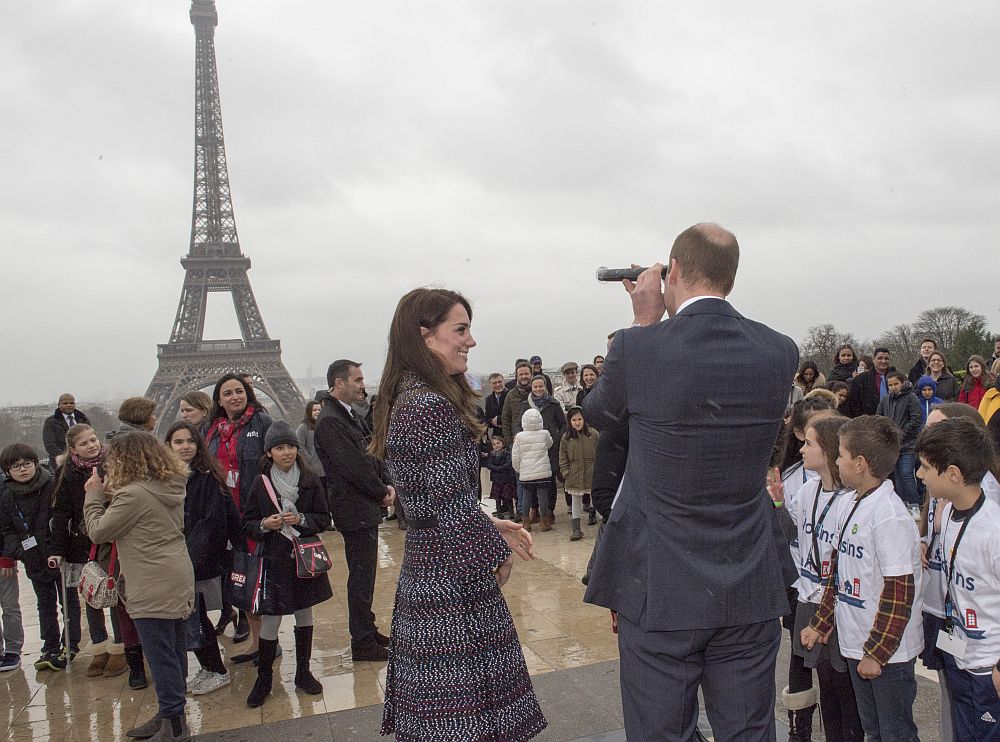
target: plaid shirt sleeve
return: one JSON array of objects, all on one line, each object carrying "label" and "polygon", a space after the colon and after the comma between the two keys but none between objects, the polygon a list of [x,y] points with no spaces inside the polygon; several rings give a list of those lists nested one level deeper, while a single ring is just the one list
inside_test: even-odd
[{"label": "plaid shirt sleeve", "polygon": [[834,613],[837,591],[836,580],[838,555],[835,551],[830,569],[830,573],[826,580],[820,604],[810,623],[810,628],[824,635],[834,627]]},{"label": "plaid shirt sleeve", "polygon": [[871,631],[863,649],[864,654],[876,660],[883,667],[896,652],[910,618],[913,601],[915,597],[915,577],[911,574],[899,576],[885,577],[877,614]]}]

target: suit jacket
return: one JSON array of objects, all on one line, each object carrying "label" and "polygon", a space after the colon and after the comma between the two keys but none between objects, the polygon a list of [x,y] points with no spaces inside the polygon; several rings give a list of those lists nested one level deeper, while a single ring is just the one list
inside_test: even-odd
[{"label": "suit jacket", "polygon": [[343,532],[376,528],[383,518],[381,502],[386,495],[386,485],[392,483],[382,464],[366,452],[370,434],[366,428],[361,427],[338,400],[330,399],[324,403],[315,430],[315,444],[316,452],[325,473],[330,508],[336,527]]},{"label": "suit jacket", "polygon": [[[485,416],[488,424],[492,429],[494,435],[502,435],[502,425],[500,422],[500,417],[505,399],[509,390],[505,388],[501,393],[499,401],[497,400],[495,395],[492,390],[487,393],[485,399]],[[490,422],[496,416],[498,425],[493,426]]]},{"label": "suit jacket", "polygon": [[880,391],[876,383],[875,370],[868,370],[855,377],[851,382],[848,397],[845,403],[845,416],[855,418],[864,415],[876,415],[880,399]]},{"label": "suit jacket", "polygon": [[[62,412],[57,407],[54,414],[45,419],[43,426],[43,445],[50,458],[51,466],[55,467],[55,458],[66,450],[66,435],[69,427]],[[74,416],[77,423],[90,424],[89,420],[81,410],[75,409]]]},{"label": "suit jacket", "polygon": [[759,323],[744,318],[722,299],[701,299],[672,318],[652,326],[628,328],[617,333],[605,361],[604,372],[584,402],[586,421],[599,429],[616,425],[628,414],[628,459],[619,497],[609,514],[584,600],[613,609],[650,632],[739,626],[771,620],[787,613],[788,605],[776,553],[772,506],[765,487],[767,469],[787,401],[788,383],[797,369],[798,353],[795,342]]}]

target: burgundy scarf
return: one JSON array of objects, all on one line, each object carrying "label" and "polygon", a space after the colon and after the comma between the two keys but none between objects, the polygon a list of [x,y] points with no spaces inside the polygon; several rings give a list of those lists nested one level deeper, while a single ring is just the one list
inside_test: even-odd
[{"label": "burgundy scarf", "polygon": [[248,405],[244,412],[240,417],[233,421],[224,416],[218,417],[212,424],[205,439],[210,440],[217,433],[219,437],[219,444],[216,456],[221,465],[226,476],[226,481],[233,483],[230,490],[237,508],[240,508],[238,444],[239,433],[252,417],[255,411],[253,405]]}]

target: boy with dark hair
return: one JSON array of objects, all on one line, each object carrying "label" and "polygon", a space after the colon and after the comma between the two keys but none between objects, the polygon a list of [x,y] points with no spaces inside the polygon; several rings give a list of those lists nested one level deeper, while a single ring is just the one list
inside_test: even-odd
[{"label": "boy with dark hair", "polygon": [[945,585],[945,623],[933,639],[942,652],[956,739],[973,741],[1000,740],[1000,672],[997,668],[1000,654],[1000,541],[995,537],[1000,530],[1000,506],[983,495],[981,483],[993,459],[994,448],[986,430],[976,423],[960,418],[949,418],[929,427],[919,437],[916,449],[920,462],[918,473],[930,496],[947,501],[940,514],[941,577]]},{"label": "boy with dark hair", "polygon": [[22,562],[37,597],[37,607],[42,644],[40,658],[33,664],[36,670],[63,670],[78,652],[81,635],[80,608],[76,590],[67,590],[63,607],[69,623],[69,647],[62,646],[57,603],[63,601],[60,570],[54,566],[49,528],[50,508],[54,486],[54,477],[47,469],[40,467],[37,455],[30,446],[18,443],[7,446],[0,454],[0,467],[7,478],[0,486],[0,537],[2,541],[1,557]]},{"label": "boy with dark hair", "polygon": [[835,557],[819,609],[807,628],[801,632],[801,642],[808,650],[827,638],[836,624],[841,651],[848,664],[863,727],[868,739],[898,742],[915,742],[918,738],[911,710],[917,693],[913,664],[923,645],[920,620],[911,620],[912,612],[919,616],[921,603],[921,568],[918,530],[887,478],[899,456],[900,435],[895,425],[884,417],[862,416],[850,421],[840,429],[838,467],[843,484],[856,490],[853,497],[845,498],[837,512]]},{"label": "boy with dark hair", "polygon": [[877,415],[889,418],[897,427],[901,433],[900,454],[894,468],[895,489],[909,509],[912,517],[918,520],[921,501],[915,477],[916,461],[914,450],[916,440],[922,426],[922,415],[920,403],[916,396],[910,383],[902,372],[893,370],[886,375],[888,394],[880,400],[877,409]]}]

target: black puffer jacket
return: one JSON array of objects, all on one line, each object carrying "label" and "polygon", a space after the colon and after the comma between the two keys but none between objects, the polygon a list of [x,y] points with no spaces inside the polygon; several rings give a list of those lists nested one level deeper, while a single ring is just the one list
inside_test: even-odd
[{"label": "black puffer jacket", "polygon": [[241,517],[231,497],[211,473],[193,471],[188,479],[184,504],[185,538],[196,581],[212,579],[225,573],[227,562],[227,544],[232,544],[234,550],[246,552],[246,541],[242,531]]},{"label": "black puffer jacket", "polygon": [[[27,577],[33,580],[45,580],[58,579],[60,572],[47,566],[47,559],[53,555],[49,528],[50,504],[54,487],[54,479],[49,471],[39,466],[35,478],[28,483],[20,483],[9,480],[0,484],[0,533],[3,537],[2,556],[24,563]],[[37,544],[26,551],[22,543],[32,537]]]}]

